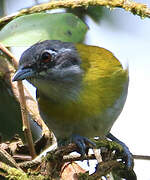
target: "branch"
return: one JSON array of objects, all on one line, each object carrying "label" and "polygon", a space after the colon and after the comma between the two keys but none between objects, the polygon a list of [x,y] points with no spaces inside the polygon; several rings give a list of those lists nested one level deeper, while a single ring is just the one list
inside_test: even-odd
[{"label": "branch", "polygon": [[0,25],[1,27],[5,25],[12,20],[18,17],[29,14],[41,12],[47,10],[55,9],[60,8],[72,8],[83,7],[87,8],[89,6],[105,6],[109,8],[123,8],[123,9],[139,16],[142,18],[148,17],[149,19],[150,17],[150,8],[147,7],[147,5],[140,3],[135,2],[131,0],[65,0],[57,1],[55,0],[48,3],[46,3],[34,6],[30,8],[23,9],[20,11],[12,15],[4,17],[0,19]]},{"label": "branch", "polygon": [[[29,146],[30,153],[33,159],[34,158],[36,157],[35,149],[34,148],[32,136],[30,127],[27,115],[27,107],[25,99],[23,85],[21,81],[18,81],[17,84],[18,84],[19,98],[20,105],[21,109],[22,120],[23,126],[23,130],[25,134],[25,137]],[[1,50],[11,58],[12,58],[13,63],[16,68],[17,66],[17,60],[15,58],[8,49],[3,46],[4,45],[0,43],[0,50]]]},{"label": "branch", "polygon": [[[47,156],[39,160],[35,159],[31,161],[21,163],[17,164],[22,168],[27,170],[28,169],[34,169],[32,168],[41,169],[39,173],[45,172],[45,175],[47,175],[52,178],[57,176],[59,175],[63,178],[63,174],[70,163],[70,165],[69,170],[73,165],[72,163],[75,161],[80,161],[94,159],[96,158],[94,154],[90,155],[87,155],[83,157],[80,155],[70,155],[70,153],[78,150],[78,147],[74,144],[69,144],[69,145],[61,147],[58,148],[47,153]],[[99,140],[97,143],[97,147],[100,148],[105,147],[109,149],[111,149],[111,154],[112,152],[113,156],[110,156],[110,153],[105,154],[105,158],[107,154],[107,160],[104,160],[99,163],[94,174],[90,175],[90,177],[88,173],[80,174],[76,173],[80,177],[77,179],[89,179],[93,180],[98,179],[102,176],[104,176],[109,173],[113,171],[115,174],[116,172],[119,177],[132,177],[129,179],[135,179],[136,175],[132,169],[127,169],[125,164],[121,161],[120,160],[120,155],[117,153],[115,157],[112,150],[117,150],[122,151],[121,146],[113,142],[107,140],[103,140],[103,141]],[[70,178],[70,175],[67,176]],[[100,154],[103,156],[104,154]],[[42,170],[41,168],[37,167],[42,167]],[[67,177],[66,180],[68,179]]]},{"label": "branch", "polygon": [[133,155],[134,160],[135,159],[142,160],[150,160],[150,156],[142,155]]},{"label": "branch", "polygon": [[[42,131],[42,133],[46,139],[47,139],[52,136],[48,128],[44,122],[41,118],[38,110],[37,103],[30,94],[26,87],[24,87],[24,91],[26,99],[28,114],[29,112],[29,116],[31,116],[34,121],[41,127]],[[0,73],[4,74],[3,75],[3,77],[8,86],[8,87],[12,87],[13,93],[15,98],[19,103],[19,94],[17,86],[17,83],[11,81],[14,74],[16,70],[15,69],[6,58],[0,61]],[[7,54],[11,59],[11,54],[8,54],[9,50],[7,53]],[[14,61],[13,64],[15,63]]]},{"label": "branch", "polygon": [[6,178],[7,176],[7,179],[18,179],[29,180],[25,172],[24,172],[20,169],[13,168],[10,166],[2,162],[0,162],[0,176],[1,178],[4,177]]},{"label": "branch", "polygon": [[10,166],[21,170],[20,168],[11,155],[0,146],[0,161],[4,163],[5,163]]}]

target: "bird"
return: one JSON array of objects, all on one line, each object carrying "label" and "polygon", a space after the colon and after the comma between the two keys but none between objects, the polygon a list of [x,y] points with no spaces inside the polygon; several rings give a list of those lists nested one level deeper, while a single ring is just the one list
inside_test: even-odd
[{"label": "bird", "polygon": [[82,156],[85,152],[86,146],[88,144],[94,146],[94,143],[88,138],[93,137],[106,137],[121,144],[123,147],[128,160],[128,166],[131,166],[132,162],[131,158],[131,154],[127,146],[110,133],[110,131],[114,123],[120,114],[125,104],[128,92],[129,77],[128,68],[123,68],[121,63],[110,51],[103,48],[79,43],[65,42],[57,40],[44,40],[46,41],[39,42],[33,45],[23,52],[20,59],[18,69],[13,78],[13,81],[17,81],[26,79],[34,86],[37,88],[36,96],[41,117],[47,122],[48,126],[53,132],[56,137],[60,142],[69,138],[70,142],[74,142],[79,148]]}]

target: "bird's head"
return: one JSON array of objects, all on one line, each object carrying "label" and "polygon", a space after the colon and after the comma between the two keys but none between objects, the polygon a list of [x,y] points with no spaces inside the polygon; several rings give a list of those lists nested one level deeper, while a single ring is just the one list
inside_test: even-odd
[{"label": "bird's head", "polygon": [[20,59],[19,63],[19,67],[15,75],[14,76],[13,81],[23,80],[26,79],[32,82],[34,82],[34,80],[48,80],[60,82],[71,82],[75,79],[79,77],[81,77],[82,71],[80,67],[81,62],[80,57],[79,57],[75,47],[72,43],[58,41],[56,40],[45,40],[47,41],[39,42],[32,46],[23,53]]}]

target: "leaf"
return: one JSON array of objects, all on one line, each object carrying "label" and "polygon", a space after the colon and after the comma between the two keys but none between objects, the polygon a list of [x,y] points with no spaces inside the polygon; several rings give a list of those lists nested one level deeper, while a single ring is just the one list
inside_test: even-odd
[{"label": "leaf", "polygon": [[84,39],[85,34],[88,28],[87,27],[78,17],[70,13],[49,14],[47,13],[35,13],[37,14],[26,15],[15,19],[6,25],[0,32],[0,42],[1,42],[6,46],[28,46],[33,44],[39,41],[48,40],[59,40],[71,42],[82,42]]}]

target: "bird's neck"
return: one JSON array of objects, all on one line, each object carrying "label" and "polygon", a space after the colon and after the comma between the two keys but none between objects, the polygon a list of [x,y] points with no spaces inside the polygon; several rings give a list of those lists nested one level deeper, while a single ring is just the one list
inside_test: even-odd
[{"label": "bird's neck", "polygon": [[69,101],[76,101],[78,98],[81,88],[81,80],[77,80],[72,82],[57,82],[50,80],[38,80],[33,84],[37,87],[39,94],[47,98],[52,100],[53,102],[60,103],[65,103]]}]

